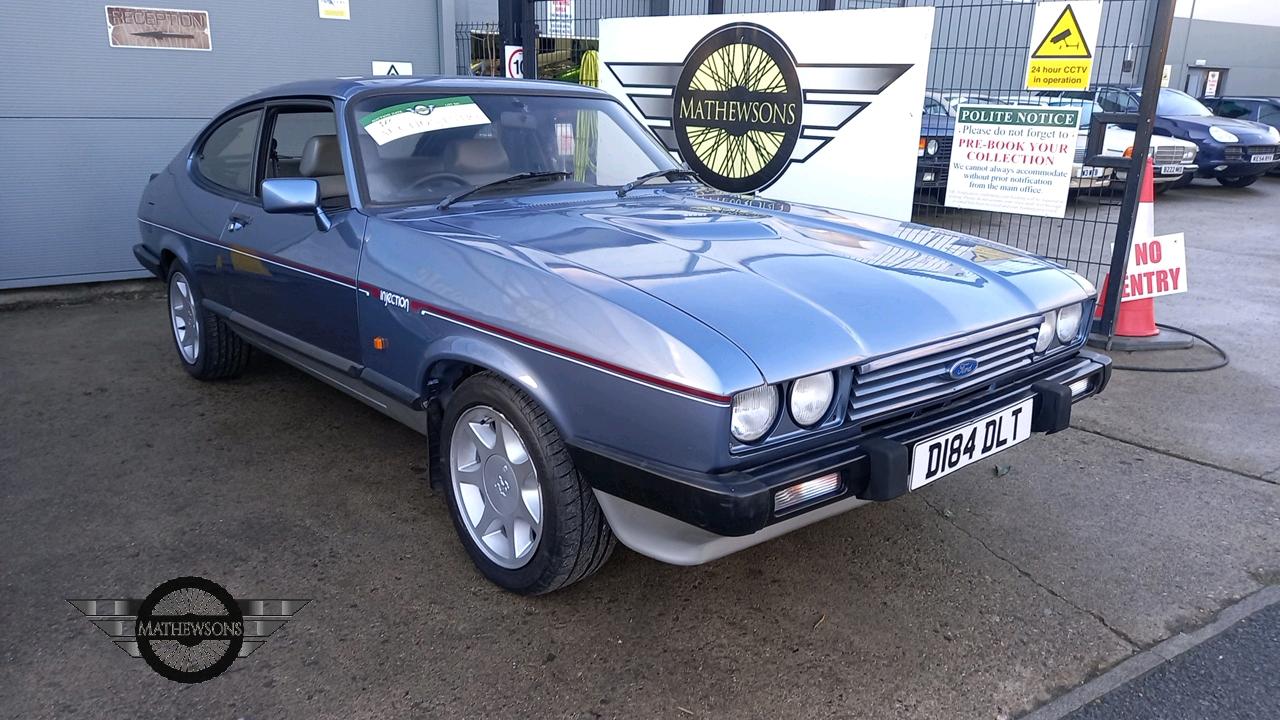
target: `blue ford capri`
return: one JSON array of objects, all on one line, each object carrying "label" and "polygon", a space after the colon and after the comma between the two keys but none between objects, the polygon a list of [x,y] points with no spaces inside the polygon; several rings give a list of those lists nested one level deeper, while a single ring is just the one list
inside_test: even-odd
[{"label": "blue ford capri", "polygon": [[483,575],[511,592],[543,594],[580,580],[600,568],[618,541],[645,555],[678,565],[706,562],[867,503],[889,501],[1028,439],[1067,428],[1073,403],[1102,391],[1110,377],[1108,359],[1084,349],[1095,290],[1076,273],[1011,248],[959,233],[824,208],[722,193],[701,184],[610,96],[592,89],[555,83],[474,79],[396,78],[307,82],[276,87],[239,101],[208,124],[146,188],[139,207],[138,261],[169,284],[167,315],[181,367],[201,381],[236,376],[256,350],[276,356],[420,432],[463,545]]}]

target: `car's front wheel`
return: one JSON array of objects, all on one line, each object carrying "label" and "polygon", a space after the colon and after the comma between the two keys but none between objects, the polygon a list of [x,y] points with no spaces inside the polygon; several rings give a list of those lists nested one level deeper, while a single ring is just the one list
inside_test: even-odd
[{"label": "car's front wheel", "polygon": [[1218,182],[1224,186],[1231,188],[1242,188],[1247,187],[1255,183],[1258,178],[1257,174],[1250,176],[1224,177],[1217,177]]},{"label": "car's front wheel", "polygon": [[491,373],[480,373],[465,380],[452,395],[441,426],[441,449],[449,474],[448,500],[455,529],[476,566],[489,580],[506,589],[521,594],[542,594],[562,588],[595,573],[610,556],[616,542],[589,485],[580,477],[554,425],[540,407],[520,389]]},{"label": "car's front wheel", "polygon": [[201,380],[211,380],[229,378],[240,374],[248,363],[251,349],[220,317],[202,306],[200,293],[184,266],[175,261],[168,270],[168,300],[171,330],[180,360],[189,374]]}]

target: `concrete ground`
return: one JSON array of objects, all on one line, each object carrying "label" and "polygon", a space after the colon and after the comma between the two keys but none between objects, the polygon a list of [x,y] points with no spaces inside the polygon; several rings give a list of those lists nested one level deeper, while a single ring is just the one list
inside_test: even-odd
[{"label": "concrete ground", "polygon": [[[1204,624],[1221,608],[1280,579],[1280,486],[1276,482],[1280,387],[1264,358],[1277,355],[1275,217],[1280,181],[1240,192],[1200,184],[1159,198],[1159,230],[1189,233],[1191,294],[1159,301],[1161,318],[1205,332],[1228,348],[1234,365],[1218,373],[1185,376],[1118,373],[1108,394],[1078,409],[1076,429],[1021,445],[998,459],[1012,470],[997,477],[993,462],[981,463],[899,501],[867,507],[709,565],[677,569],[620,549],[599,576],[552,596],[528,599],[505,594],[479,577],[454,536],[443,499],[428,491],[422,438],[284,365],[262,359],[240,380],[209,385],[189,379],[176,363],[159,297],[0,312],[0,585],[0,717],[390,717],[394,716],[1002,718],[1019,715],[1179,631]],[[66,602],[65,598],[144,596],[160,582],[181,575],[207,576],[240,597],[310,598],[314,600],[257,652],[208,684],[178,686],[125,655]],[[1185,362],[1182,355],[1123,362]]]}]

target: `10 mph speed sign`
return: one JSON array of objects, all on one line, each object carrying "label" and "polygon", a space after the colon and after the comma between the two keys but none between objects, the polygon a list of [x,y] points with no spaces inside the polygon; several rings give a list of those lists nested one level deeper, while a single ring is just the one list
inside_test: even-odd
[{"label": "10 mph speed sign", "polygon": [[523,47],[512,45],[504,45],[505,53],[505,76],[509,78],[523,78]]}]

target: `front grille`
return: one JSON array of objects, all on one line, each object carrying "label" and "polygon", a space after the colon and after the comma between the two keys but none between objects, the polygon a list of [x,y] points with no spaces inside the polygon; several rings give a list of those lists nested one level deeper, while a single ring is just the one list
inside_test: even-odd
[{"label": "front grille", "polygon": [[1075,151],[1073,163],[1078,164],[1084,164],[1086,157],[1086,152],[1087,148],[1079,148]]},{"label": "front grille", "polygon": [[1163,165],[1169,165],[1182,164],[1183,161],[1184,151],[1181,147],[1175,146],[1158,146],[1153,149],[1152,155],[1154,164],[1158,166]]},{"label": "front grille", "polygon": [[1270,145],[1265,146],[1248,146],[1247,151],[1248,155],[1265,154],[1275,154],[1280,153],[1280,146]]},{"label": "front grille", "polygon": [[1225,147],[1224,154],[1224,159],[1227,161],[1240,161],[1244,155],[1244,147],[1237,145],[1229,145]]},{"label": "front grille", "polygon": [[[1007,373],[1031,364],[1040,318],[1035,317],[996,327],[967,336],[871,360],[856,367],[849,410],[851,420],[862,423],[900,411],[904,411],[984,385]],[[970,357],[978,361],[978,369],[972,374],[956,381],[946,371],[954,362]]]}]

